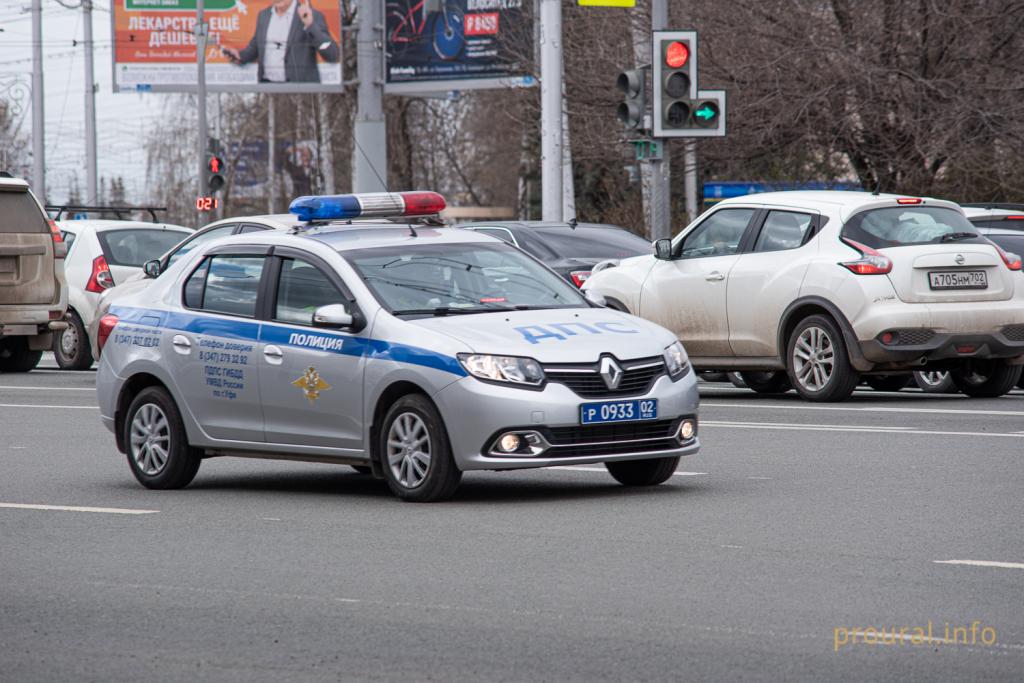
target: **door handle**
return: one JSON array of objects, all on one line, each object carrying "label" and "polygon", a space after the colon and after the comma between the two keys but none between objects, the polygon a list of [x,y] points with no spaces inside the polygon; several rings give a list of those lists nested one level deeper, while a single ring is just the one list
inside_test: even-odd
[{"label": "door handle", "polygon": [[725,275],[717,271],[713,271],[705,275],[707,276],[704,278],[708,281],[720,281],[725,279]]},{"label": "door handle", "polygon": [[281,348],[275,345],[267,345],[264,349],[264,357],[269,364],[280,365],[283,361],[283,352]]},{"label": "door handle", "polygon": [[175,351],[184,355],[189,355],[192,346],[191,341],[183,335],[177,334],[172,339],[172,345]]}]

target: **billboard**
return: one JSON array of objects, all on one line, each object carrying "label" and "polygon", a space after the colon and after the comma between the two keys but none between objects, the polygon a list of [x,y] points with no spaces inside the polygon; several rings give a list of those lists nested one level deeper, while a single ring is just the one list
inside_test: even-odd
[{"label": "billboard", "polygon": [[533,55],[534,28],[531,16],[527,12],[527,0],[385,0],[386,92],[400,94],[484,88],[531,86],[535,79],[525,70]]},{"label": "billboard", "polygon": [[[339,0],[204,0],[204,10],[209,32],[206,53],[206,78],[209,91],[262,92],[298,92],[339,91],[342,86],[341,45],[341,17]],[[113,91],[147,91],[170,92],[195,91],[197,78],[195,26],[196,22],[196,0],[112,0],[113,70]]]}]

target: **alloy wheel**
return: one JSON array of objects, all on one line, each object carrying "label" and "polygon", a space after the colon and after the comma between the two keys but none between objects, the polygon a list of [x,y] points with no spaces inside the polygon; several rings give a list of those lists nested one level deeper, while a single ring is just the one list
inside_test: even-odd
[{"label": "alloy wheel", "polygon": [[794,347],[793,354],[793,366],[796,379],[804,388],[810,391],[821,391],[828,383],[833,373],[835,365],[835,354],[832,340],[828,332],[820,327],[810,326],[801,332]]},{"label": "alloy wheel", "polygon": [[429,433],[426,424],[417,413],[403,412],[392,421],[387,438],[387,452],[388,464],[396,481],[405,488],[415,488],[422,484],[428,473],[431,461],[431,445]]},{"label": "alloy wheel", "polygon": [[170,427],[166,416],[159,406],[152,403],[146,403],[136,412],[131,424],[130,437],[130,447],[132,458],[142,473],[149,476],[155,476],[163,470],[167,463],[170,446]]}]

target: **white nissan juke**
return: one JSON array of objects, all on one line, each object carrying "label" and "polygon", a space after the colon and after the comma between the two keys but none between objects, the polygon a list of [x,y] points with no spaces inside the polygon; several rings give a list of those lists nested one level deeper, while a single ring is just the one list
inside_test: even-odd
[{"label": "white nissan juke", "polygon": [[904,375],[916,370],[948,370],[959,389],[969,396],[990,397],[1006,394],[1019,380],[1024,359],[1024,283],[1020,256],[1005,251],[978,232],[955,203],[935,199],[839,191],[801,191],[758,194],[723,201],[673,238],[655,242],[655,254],[599,265],[583,288],[603,295],[611,307],[642,316],[674,331],[684,343],[696,370],[740,371],[749,387],[761,393],[778,393],[793,388],[808,401],[845,400],[863,376]]}]

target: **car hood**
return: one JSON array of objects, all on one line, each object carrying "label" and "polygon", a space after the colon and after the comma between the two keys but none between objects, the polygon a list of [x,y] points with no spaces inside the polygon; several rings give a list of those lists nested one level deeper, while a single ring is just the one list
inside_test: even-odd
[{"label": "car hood", "polygon": [[532,357],[543,363],[579,363],[596,362],[602,354],[610,354],[621,360],[627,360],[661,355],[665,347],[676,341],[675,335],[660,326],[631,315],[605,308],[587,308],[502,312],[449,316],[410,320],[410,324],[444,335],[466,345],[474,352]]}]

